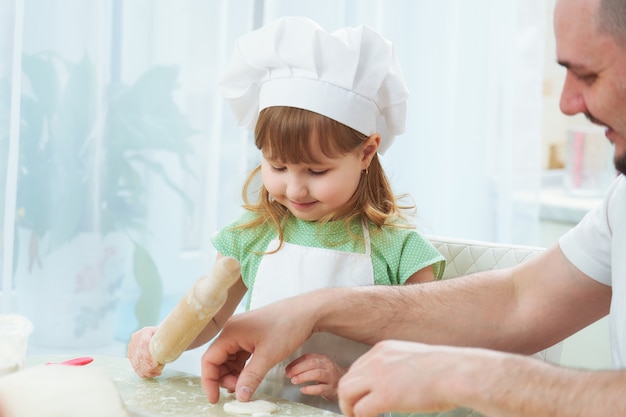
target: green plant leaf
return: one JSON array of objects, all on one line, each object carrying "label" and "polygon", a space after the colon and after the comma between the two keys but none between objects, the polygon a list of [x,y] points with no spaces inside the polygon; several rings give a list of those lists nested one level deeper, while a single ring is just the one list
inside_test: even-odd
[{"label": "green plant leaf", "polygon": [[184,190],[180,187],[173,181],[169,177],[166,171],[162,165],[140,155],[136,155],[134,158],[141,161],[143,166],[161,179],[165,185],[177,194],[183,202],[189,214],[191,214],[193,210],[194,204],[191,198],[188,197]]},{"label": "green plant leaf", "polygon": [[[19,226],[30,229],[40,238],[49,235],[47,250],[51,250],[83,232],[98,232],[105,234],[120,230],[130,234],[147,232],[149,191],[146,187],[146,177],[156,177],[177,194],[189,211],[193,210],[192,201],[159,160],[160,153],[164,152],[174,156],[182,169],[189,175],[193,174],[185,158],[194,153],[188,139],[195,133],[175,102],[174,91],[178,86],[178,68],[171,66],[156,66],[149,69],[130,86],[119,83],[110,84],[103,96],[94,64],[86,53],[78,62],[68,61],[51,51],[32,55],[24,55],[20,139],[17,209]],[[156,322],[162,294],[153,300],[156,291],[162,291],[158,270],[149,254],[137,244],[134,257],[134,274],[142,290],[142,297],[138,304],[138,317],[142,323]],[[106,112],[101,111],[100,106],[105,106]]]},{"label": "green plant leaf", "polygon": [[160,307],[162,302],[163,292],[160,274],[155,263],[147,250],[135,242],[134,245],[134,262],[133,267],[135,279],[141,290],[140,296],[135,306],[135,314],[138,321],[138,328],[157,325],[160,317]]},{"label": "green plant leaf", "polygon": [[107,135],[115,148],[127,150],[144,151],[164,150],[182,155],[189,154],[192,150],[187,140],[194,132],[177,106],[173,96],[173,91],[177,85],[178,70],[174,67],[166,66],[156,66],[147,71],[129,88],[117,87],[109,108],[108,116],[111,122],[107,124],[108,131]]},{"label": "green plant leaf", "polygon": [[43,110],[45,114],[49,116],[53,114],[58,105],[61,87],[55,64],[59,61],[53,54],[45,53],[33,55],[24,54],[22,57],[22,66],[25,76],[25,80],[29,83],[30,89],[30,95],[35,98]]},{"label": "green plant leaf", "polygon": [[80,169],[84,163],[80,159],[80,155],[85,149],[88,142],[93,139],[93,131],[95,124],[95,119],[97,103],[97,84],[94,66],[88,56],[84,55],[79,62],[71,66],[58,110],[56,124],[55,152],[63,156],[70,156],[71,161],[64,161],[77,164]]}]

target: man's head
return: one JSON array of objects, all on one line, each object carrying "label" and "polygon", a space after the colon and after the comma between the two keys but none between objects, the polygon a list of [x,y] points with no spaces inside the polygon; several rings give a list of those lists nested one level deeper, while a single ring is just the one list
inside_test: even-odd
[{"label": "man's head", "polygon": [[616,42],[622,45],[622,47],[626,47],[626,2],[622,0],[599,0],[597,19],[596,23],[599,31],[615,38]]},{"label": "man's head", "polygon": [[583,113],[591,122],[606,127],[606,136],[615,146],[615,165],[619,172],[626,173],[626,99],[626,0],[557,0],[554,17],[554,22],[557,50],[557,60],[567,71],[560,102],[560,107],[563,113],[569,115]]}]

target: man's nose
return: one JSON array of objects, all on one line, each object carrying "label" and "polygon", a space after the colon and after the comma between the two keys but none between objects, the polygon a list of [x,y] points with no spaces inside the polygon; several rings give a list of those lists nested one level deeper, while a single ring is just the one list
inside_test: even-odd
[{"label": "man's nose", "polygon": [[568,72],[566,76],[560,98],[560,110],[566,115],[574,115],[580,113],[586,113],[587,111],[586,104],[582,92],[581,86],[582,82],[573,75]]}]

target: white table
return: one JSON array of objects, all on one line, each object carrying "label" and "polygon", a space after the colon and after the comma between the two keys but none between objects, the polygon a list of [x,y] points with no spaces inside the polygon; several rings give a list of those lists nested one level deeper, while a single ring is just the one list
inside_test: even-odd
[{"label": "white table", "polygon": [[[223,404],[234,399],[232,395],[222,391],[220,401],[216,404],[210,404],[207,399],[201,386],[200,377],[182,372],[170,369],[166,365],[162,375],[156,378],[143,379],[136,375],[127,358],[121,357],[85,355],[93,357],[94,361],[86,366],[102,366],[107,370],[117,386],[123,400],[129,409],[139,411],[143,415],[189,417],[209,416],[214,417],[234,417],[223,411]],[[267,399],[277,403],[280,409],[272,416],[313,417],[335,417],[340,415],[331,412],[302,404],[262,396],[257,399]],[[72,358],[64,355],[27,356],[25,363],[26,367],[42,365],[48,362],[58,362]]]}]

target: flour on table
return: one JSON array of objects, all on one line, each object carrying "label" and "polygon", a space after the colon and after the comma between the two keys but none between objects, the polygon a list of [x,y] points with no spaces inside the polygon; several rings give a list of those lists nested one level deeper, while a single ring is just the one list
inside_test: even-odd
[{"label": "flour on table", "polygon": [[258,415],[270,414],[278,410],[278,405],[272,402],[264,400],[256,400],[245,402],[236,400],[224,403],[223,408],[225,412],[233,414]]}]

